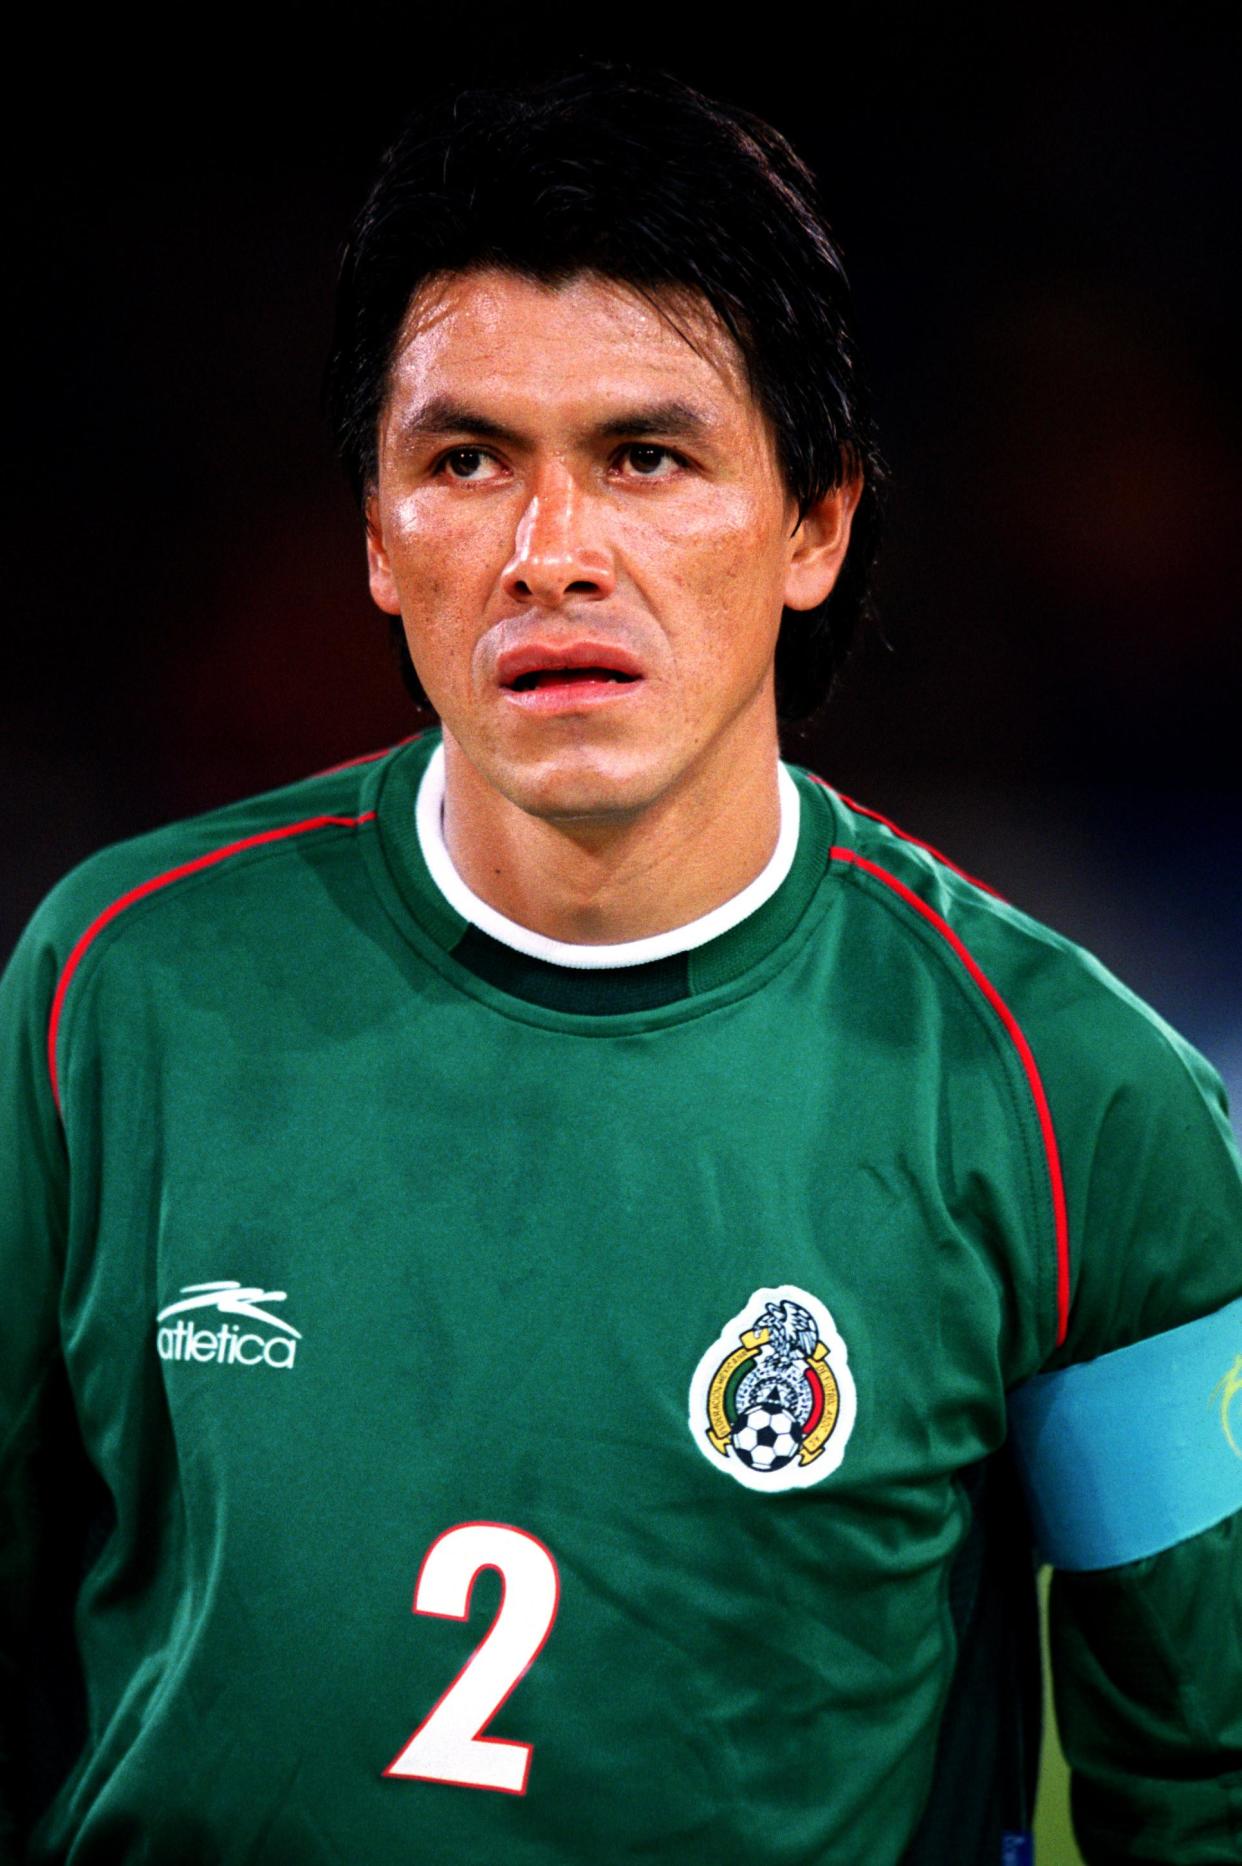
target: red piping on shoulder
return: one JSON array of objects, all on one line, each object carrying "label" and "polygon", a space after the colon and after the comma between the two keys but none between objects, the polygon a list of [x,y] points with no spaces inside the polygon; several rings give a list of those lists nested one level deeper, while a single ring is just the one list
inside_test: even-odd
[{"label": "red piping on shoulder", "polygon": [[343,761],[312,774],[315,777],[322,777],[353,768],[363,763],[376,761],[387,756],[392,752],[416,741],[425,735],[423,730],[409,735],[390,746]]},{"label": "red piping on shoulder", "polygon": [[354,827],[374,819],[375,811],[370,811],[358,816],[323,815],[258,833],[218,848],[156,876],[128,891],[103,910],[81,935],[70,952],[58,981],[50,1013],[47,1045],[49,1073],[53,1095],[58,1112],[61,1108],[56,1057],[56,1038],[67,989],[88,948],[105,927],[126,909],[150,894],[189,875],[215,865],[240,852],[328,826]]},{"label": "red piping on shoulder", "polygon": [[816,774],[809,771],[805,774],[854,812],[877,822],[889,829],[901,839],[932,855],[937,861],[959,876],[995,898],[1005,900],[1002,895],[988,884],[964,870],[932,845],[903,830],[890,819],[878,812],[860,804],[832,787]]},{"label": "red piping on shoulder", "polygon": [[1069,1316],[1070,1278],[1068,1223],[1064,1186],[1057,1142],[1048,1101],[1033,1054],[1018,1021],[957,934],[939,914],[894,875],[850,849],[835,846],[829,850],[829,859],[857,866],[883,883],[926,920],[948,943],[1003,1024],[1019,1055],[1035,1105],[1045,1152],[1054,1217],[1057,1269],[1057,1347],[1065,1341]]}]

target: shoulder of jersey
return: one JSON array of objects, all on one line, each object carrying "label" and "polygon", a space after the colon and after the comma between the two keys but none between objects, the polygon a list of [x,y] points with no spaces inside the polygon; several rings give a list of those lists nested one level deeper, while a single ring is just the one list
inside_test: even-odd
[{"label": "shoulder of jersey", "polygon": [[264,793],[260,793],[104,847],[70,870],[48,894],[32,919],[28,934],[52,945],[65,960],[107,919],[124,913],[128,907],[157,894],[175,898],[178,882],[212,869],[225,876],[250,856],[302,845],[318,831],[356,827],[370,818],[361,796],[372,765],[399,748],[395,745]]},{"label": "shoulder of jersey", "polygon": [[993,886],[968,873],[947,855],[807,772],[833,798],[843,837],[830,853],[830,866],[855,875],[875,905],[889,909],[913,931],[937,935],[923,945],[950,965],[976,969],[1032,1040],[1061,1041],[1080,1054],[1105,1032],[1111,1046],[1147,1054],[1171,1046],[1183,1061],[1193,1054],[1183,1038],[1086,948],[1011,904]]}]

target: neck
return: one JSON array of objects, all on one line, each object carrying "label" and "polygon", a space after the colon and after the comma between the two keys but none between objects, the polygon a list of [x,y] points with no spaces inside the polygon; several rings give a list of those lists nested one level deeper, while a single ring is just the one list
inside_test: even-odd
[{"label": "neck", "polygon": [[549,938],[573,944],[614,944],[646,938],[694,921],[742,891],[763,869],[775,851],[781,823],[776,735],[730,761],[724,770],[681,782],[630,817],[605,822],[561,824],[529,814],[493,787],[474,767],[445,728],[445,843],[458,875],[477,896],[507,918]]}]

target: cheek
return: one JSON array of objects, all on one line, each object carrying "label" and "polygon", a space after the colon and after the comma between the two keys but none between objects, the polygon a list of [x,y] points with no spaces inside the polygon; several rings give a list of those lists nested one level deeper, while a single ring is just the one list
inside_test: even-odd
[{"label": "cheek", "polygon": [[670,602],[664,619],[681,660],[690,655],[747,666],[770,656],[780,622],[785,564],[779,536],[750,502],[741,502],[724,520],[719,513],[699,526],[662,529],[657,561]]},{"label": "cheek", "polygon": [[443,503],[439,505],[413,497],[392,507],[385,515],[385,536],[402,594],[413,602],[433,592],[440,597],[462,585],[470,586],[487,573],[490,559],[487,531],[477,522],[466,522]]},{"label": "cheek", "polygon": [[424,639],[430,649],[439,637],[461,640],[463,619],[480,617],[496,577],[496,563],[504,564],[503,536],[491,539],[478,523],[453,522],[453,516],[413,498],[385,513],[385,536],[407,633]]}]

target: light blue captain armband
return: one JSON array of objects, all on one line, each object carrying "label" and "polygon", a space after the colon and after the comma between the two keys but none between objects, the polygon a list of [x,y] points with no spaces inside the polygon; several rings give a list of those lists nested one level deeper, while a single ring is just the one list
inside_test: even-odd
[{"label": "light blue captain armband", "polygon": [[1201,1532],[1242,1508],[1242,1301],[1240,1297],[1218,1312],[1086,1362],[1034,1378],[1010,1394],[1010,1432],[1025,1485],[1036,1542],[1044,1559],[1057,1568],[1080,1572],[1116,1566],[1162,1551]]}]

